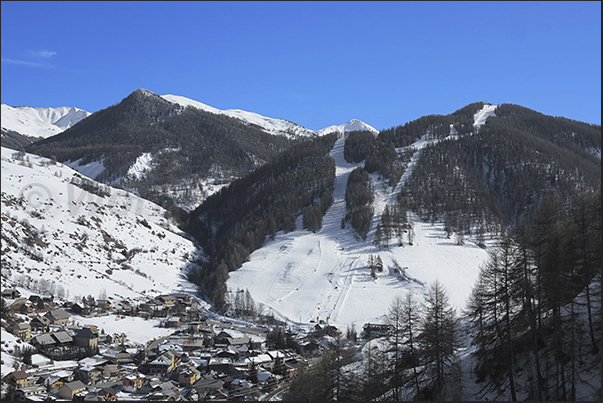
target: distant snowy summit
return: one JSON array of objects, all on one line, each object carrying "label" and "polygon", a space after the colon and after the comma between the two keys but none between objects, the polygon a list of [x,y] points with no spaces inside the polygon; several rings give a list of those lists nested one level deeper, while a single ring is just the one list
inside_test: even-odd
[{"label": "distant snowy summit", "polygon": [[62,132],[74,125],[91,114],[90,112],[74,107],[37,107],[21,106],[15,107],[3,104],[1,106],[1,126],[3,130],[10,130],[26,136],[47,138]]},{"label": "distant snowy summit", "polygon": [[337,132],[341,134],[352,131],[370,131],[376,134],[380,132],[373,127],[357,119],[353,119],[348,122],[340,125],[333,125],[322,129],[317,132],[320,136],[326,134],[333,132]]},{"label": "distant snowy summit", "polygon": [[167,94],[160,97],[172,103],[178,104],[185,107],[193,107],[211,113],[224,115],[238,119],[248,124],[259,126],[263,130],[271,134],[282,135],[289,137],[311,137],[316,135],[317,133],[311,130],[290,121],[276,118],[269,118],[253,112],[244,111],[239,109],[235,109],[221,110],[191,99],[182,96]]},{"label": "distant snowy summit", "polygon": [[333,125],[317,131],[311,130],[290,121],[282,119],[265,117],[257,113],[235,109],[221,110],[200,102],[182,96],[167,94],[161,96],[164,100],[186,107],[193,107],[205,111],[217,114],[221,114],[236,118],[248,124],[252,124],[258,126],[268,133],[284,135],[288,137],[306,137],[321,136],[336,131],[342,134],[349,131],[366,130],[372,131],[376,134],[379,131],[367,124],[357,119],[353,119],[346,123],[339,125]]}]

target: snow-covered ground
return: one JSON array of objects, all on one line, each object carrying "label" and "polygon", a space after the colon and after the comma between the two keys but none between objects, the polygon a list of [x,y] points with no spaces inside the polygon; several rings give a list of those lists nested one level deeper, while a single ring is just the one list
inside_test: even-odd
[{"label": "snow-covered ground", "polygon": [[2,267],[2,287],[13,286],[32,287],[70,299],[91,295],[97,299],[101,294],[117,298],[141,299],[154,294],[180,291],[193,293],[197,288],[186,280],[187,264],[199,252],[192,241],[184,236],[176,226],[166,218],[166,211],[159,206],[125,191],[98,184],[96,191],[90,189],[90,185],[77,185],[72,182],[82,183],[75,171],[63,164],[54,164],[49,160],[29,153],[20,158],[14,150],[2,148],[2,226],[3,244]]},{"label": "snow-covered ground", "polygon": [[352,131],[358,131],[362,130],[366,131],[370,131],[378,135],[378,130],[371,126],[357,119],[353,119],[348,122],[340,125],[333,125],[319,130],[316,132],[320,135],[327,134],[333,132],[337,132],[343,135],[347,132]]},{"label": "snow-covered ground", "polygon": [[1,108],[1,124],[2,128],[14,131],[24,135],[46,138],[60,133],[91,114],[89,112],[73,107],[43,107],[37,108],[25,106],[14,107],[2,103]]},{"label": "snow-covered ground", "polygon": [[[304,325],[323,320],[342,329],[352,326],[360,330],[365,322],[381,322],[394,298],[411,291],[423,297],[430,283],[437,279],[445,286],[452,305],[458,309],[463,308],[482,264],[487,258],[487,251],[468,241],[462,247],[446,237],[440,224],[431,225],[413,217],[415,236],[414,245],[394,246],[380,250],[372,241],[376,224],[386,204],[394,202],[396,193],[406,180],[426,143],[425,137],[413,145],[415,152],[408,167],[399,184],[393,189],[375,182],[375,217],[367,241],[356,240],[351,229],[341,229],[341,221],[345,214],[345,191],[348,175],[358,164],[347,163],[343,157],[344,138],[337,140],[331,154],[336,163],[336,175],[333,204],[324,216],[322,229],[315,234],[301,229],[301,222],[297,223],[298,230],[286,234],[280,233],[263,247],[251,254],[250,259],[239,269],[231,273],[227,283],[229,291],[248,290],[255,301],[264,305],[269,312],[290,322]],[[371,276],[367,261],[369,254],[380,255],[384,264],[384,271],[374,280]],[[395,260],[411,280],[405,280],[393,270]]]},{"label": "snow-covered ground", "polygon": [[495,111],[497,107],[497,105],[495,105],[485,104],[482,109],[475,113],[474,116],[474,125],[477,129],[486,122],[487,118],[495,115]]},{"label": "snow-covered ground", "polygon": [[191,99],[182,96],[168,94],[160,96],[170,102],[187,107],[192,107],[216,114],[222,114],[239,119],[246,123],[259,126],[264,130],[272,134],[284,135],[290,137],[301,137],[316,136],[315,132],[292,122],[286,120],[266,117],[256,113],[235,109],[221,110]]}]

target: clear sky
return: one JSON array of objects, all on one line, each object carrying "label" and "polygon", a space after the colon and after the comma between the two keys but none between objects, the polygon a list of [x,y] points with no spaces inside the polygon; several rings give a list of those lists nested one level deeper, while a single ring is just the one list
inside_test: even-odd
[{"label": "clear sky", "polygon": [[472,102],[514,103],[548,114],[601,125],[601,1],[478,2],[358,2],[296,2],[177,2],[1,1],[1,102],[13,106],[57,107],[74,106],[93,112],[117,103],[139,87],[158,93],[181,95],[220,109],[240,109],[292,121],[313,130],[359,118],[379,130],[432,114],[448,114]]}]

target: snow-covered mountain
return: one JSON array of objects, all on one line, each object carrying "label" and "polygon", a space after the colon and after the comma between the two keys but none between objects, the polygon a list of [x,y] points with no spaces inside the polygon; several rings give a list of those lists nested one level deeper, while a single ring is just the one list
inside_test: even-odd
[{"label": "snow-covered mountain", "polygon": [[[238,290],[248,290],[255,301],[264,305],[276,316],[294,324],[306,325],[322,320],[343,329],[351,325],[360,330],[366,322],[380,323],[394,298],[410,291],[422,298],[426,293],[428,285],[437,279],[446,286],[452,306],[461,310],[478,274],[480,266],[487,258],[487,251],[470,241],[460,245],[447,238],[441,224],[432,225],[413,217],[415,237],[413,245],[397,246],[383,249],[373,244],[376,227],[387,204],[394,203],[398,192],[412,172],[427,141],[424,137],[410,146],[414,153],[405,173],[394,188],[390,187],[375,174],[371,176],[375,189],[374,214],[367,241],[359,241],[351,229],[341,229],[341,222],[346,213],[345,202],[346,182],[351,171],[364,163],[350,164],[343,157],[344,138],[339,138],[330,154],[336,163],[334,202],[323,218],[323,227],[315,233],[302,229],[301,218],[297,222],[298,230],[277,236],[251,255],[249,261],[231,274],[226,284],[232,296]],[[384,271],[373,278],[368,267],[368,255],[380,256],[384,264]]]},{"label": "snow-covered mountain", "polygon": [[221,110],[191,99],[182,96],[167,94],[161,96],[170,102],[187,107],[191,107],[217,114],[221,114],[238,119],[248,124],[255,125],[259,127],[263,130],[271,134],[282,135],[293,138],[314,136],[318,133],[290,121],[279,119],[266,117],[256,113],[235,109]]},{"label": "snow-covered mountain", "polygon": [[26,136],[35,137],[47,138],[62,132],[77,123],[91,114],[90,112],[74,107],[37,107],[21,106],[15,107],[3,104],[1,106],[1,126],[3,130],[10,130]]},{"label": "snow-covered mountain", "polygon": [[73,301],[85,296],[131,299],[135,301],[162,293],[194,291],[194,286],[187,281],[185,276],[189,261],[198,253],[194,243],[166,218],[166,211],[155,204],[126,192],[89,180],[63,164],[30,154],[22,153],[2,147],[1,161],[2,179],[2,289],[16,287]]},{"label": "snow-covered mountain", "polygon": [[334,125],[321,129],[317,131],[318,135],[323,135],[332,132],[337,132],[343,135],[347,132],[352,131],[370,131],[376,134],[378,133],[378,130],[368,124],[356,119],[353,119],[348,122],[340,125]]},{"label": "snow-covered mountain", "polygon": [[248,124],[256,125],[268,133],[273,134],[282,135],[293,138],[319,136],[335,131],[342,133],[350,131],[364,130],[368,130],[377,134],[378,130],[367,124],[357,119],[353,119],[346,123],[339,125],[334,125],[315,131],[306,128],[290,121],[286,120],[266,117],[256,113],[235,109],[221,110],[191,99],[182,96],[167,94],[160,96],[173,103],[187,107],[192,107],[212,113],[225,115],[236,118]]}]

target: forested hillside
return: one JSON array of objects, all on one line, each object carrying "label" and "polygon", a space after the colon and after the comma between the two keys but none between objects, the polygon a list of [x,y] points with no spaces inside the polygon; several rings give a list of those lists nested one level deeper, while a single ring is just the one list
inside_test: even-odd
[{"label": "forested hillside", "polygon": [[199,262],[205,266],[202,270],[190,274],[189,278],[200,287],[201,291],[215,303],[220,310],[224,303],[225,283],[229,272],[236,270],[248,259],[250,253],[262,246],[267,237],[273,237],[279,231],[289,232],[295,229],[297,216],[303,213],[303,226],[312,232],[318,230],[322,224],[322,217],[332,202],[333,183],[335,174],[335,164],[328,154],[336,139],[336,133],[306,141],[283,152],[271,162],[257,169],[248,175],[235,181],[209,198],[190,214],[186,230],[198,240],[209,258],[209,262]]},{"label": "forested hillside", "polygon": [[473,135],[451,136],[449,140],[437,142],[423,151],[418,166],[409,181],[408,186],[400,195],[402,203],[415,211],[424,219],[444,221],[466,233],[487,226],[494,221],[499,221],[504,225],[514,223],[520,215],[529,212],[547,191],[556,190],[565,201],[579,189],[595,190],[600,184],[600,156],[593,155],[592,151],[601,149],[601,127],[543,115],[525,108],[511,105],[501,105],[496,110],[496,116],[492,116]]},{"label": "forested hillside", "polygon": [[430,286],[428,296],[423,304],[410,291],[394,300],[384,312],[389,331],[388,337],[362,335],[369,340],[358,347],[358,334],[352,329],[333,338],[328,348],[312,366],[303,366],[283,399],[294,401],[352,400],[363,401],[422,400],[483,401],[488,400],[523,401],[600,400],[601,330],[601,191],[577,192],[566,204],[556,193],[545,196],[515,230],[506,233],[489,252],[489,258],[484,264],[464,312],[456,312],[449,303],[446,284],[436,282]]},{"label": "forested hillside", "polygon": [[[252,125],[247,125],[238,119],[193,108],[187,108],[171,102],[149,91],[137,90],[117,104],[95,113],[59,135],[30,145],[26,150],[43,156],[56,158],[60,162],[77,161],[80,166],[96,161],[101,162],[104,169],[95,179],[107,183],[134,190],[144,197],[165,206],[191,204],[186,195],[201,189],[209,178],[229,181],[234,177],[238,177],[267,162],[295,142],[284,136],[272,135]],[[135,174],[130,170],[139,158],[146,157],[149,161],[143,172]],[[180,190],[175,196],[168,191],[179,186]]]}]

